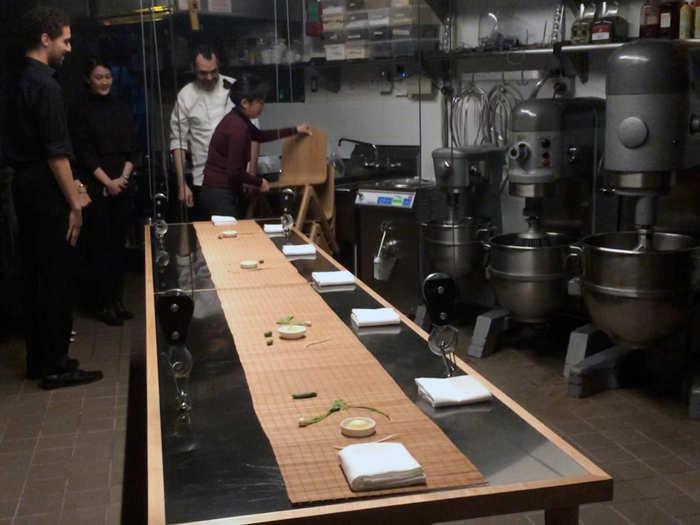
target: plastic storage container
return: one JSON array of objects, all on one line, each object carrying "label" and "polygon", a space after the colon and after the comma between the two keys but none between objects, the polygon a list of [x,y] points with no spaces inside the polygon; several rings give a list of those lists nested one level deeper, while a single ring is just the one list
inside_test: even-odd
[{"label": "plastic storage container", "polygon": [[358,40],[356,41],[347,41],[345,48],[345,60],[361,59],[369,58],[369,49],[368,44],[366,40]]},{"label": "plastic storage container", "polygon": [[434,25],[439,25],[440,21],[435,14],[434,11],[425,5],[422,5],[418,7],[414,6],[400,7],[392,7],[390,11],[390,21],[391,25],[429,24]]},{"label": "plastic storage container", "polygon": [[322,16],[323,17],[335,15],[343,15],[346,10],[346,0],[320,0]]},{"label": "plastic storage container", "polygon": [[362,29],[357,29],[345,30],[345,36],[346,42],[365,41],[369,39],[369,32],[367,28]]},{"label": "plastic storage container", "polygon": [[344,43],[346,39],[345,33],[342,31],[324,31],[322,37],[324,45],[328,45]]},{"label": "plastic storage container", "polygon": [[333,16],[323,20],[322,24],[324,32],[341,31],[345,28],[345,21],[343,15],[333,15]]},{"label": "plastic storage container", "polygon": [[387,8],[391,7],[391,0],[365,0],[365,5],[368,10]]},{"label": "plastic storage container", "polygon": [[327,61],[346,60],[345,47],[345,43],[342,44],[336,44],[324,45],[324,49]]},{"label": "plastic storage container", "polygon": [[368,16],[368,22],[370,27],[385,26],[390,25],[390,16],[391,10],[388,8],[384,8],[378,9],[371,10],[367,12]]},{"label": "plastic storage container", "polygon": [[356,12],[348,12],[345,16],[345,30],[354,30],[358,29],[365,30],[369,27],[368,20],[368,13],[365,11],[360,11]]},{"label": "plastic storage container", "polygon": [[391,28],[391,36],[392,40],[401,40],[405,39],[418,40],[425,40],[430,41],[439,39],[439,26],[429,25],[403,25],[401,26],[395,26]]},{"label": "plastic storage container", "polygon": [[390,40],[391,38],[391,31],[389,26],[381,26],[377,27],[369,27],[369,39],[373,41]]}]

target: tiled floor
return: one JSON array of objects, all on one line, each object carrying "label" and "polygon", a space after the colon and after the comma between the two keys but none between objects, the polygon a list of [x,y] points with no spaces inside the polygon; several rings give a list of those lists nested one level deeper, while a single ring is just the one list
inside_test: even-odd
[{"label": "tiled floor", "polygon": [[80,315],[76,316],[74,329],[79,333],[71,349],[71,356],[79,359],[82,368],[103,370],[104,379],[90,385],[47,391],[39,389],[36,381],[24,380],[24,349],[22,340],[16,335],[3,334],[0,338],[0,525],[87,525],[120,523],[126,427],[130,353],[133,341],[144,337],[142,277],[133,275],[127,302],[138,317],[121,327],[110,327]]},{"label": "tiled floor", "polygon": [[[78,338],[71,351],[85,368],[101,368],[106,378],[90,386],[43,392],[32,382],[23,380],[24,356],[22,341],[14,337],[0,336],[0,519],[0,525],[115,524],[120,522],[130,352],[133,342],[144,340],[142,276],[130,276],[128,303],[138,317],[121,328],[112,328],[77,315]],[[684,402],[638,390],[611,391],[581,400],[568,398],[561,372],[564,355],[509,348],[483,360],[469,360],[472,365],[615,477],[614,502],[587,506],[581,509],[581,522],[587,525],[626,524],[700,524],[700,423],[688,420]],[[531,525],[545,522],[541,512],[468,521],[469,525],[496,524]]]},{"label": "tiled floor", "polygon": [[[583,452],[614,477],[614,500],[610,503],[587,505],[580,510],[580,521],[586,525],[627,524],[700,524],[700,422],[687,419],[687,404],[666,395],[657,395],[641,389],[629,389],[605,392],[585,399],[573,399],[566,396],[566,382],[561,374],[565,354],[538,352],[533,350],[507,349],[482,360],[467,358],[468,362],[536,416]],[[467,522],[471,524],[537,524],[545,522],[541,513],[508,516]],[[460,346],[466,350],[466,341]]]}]

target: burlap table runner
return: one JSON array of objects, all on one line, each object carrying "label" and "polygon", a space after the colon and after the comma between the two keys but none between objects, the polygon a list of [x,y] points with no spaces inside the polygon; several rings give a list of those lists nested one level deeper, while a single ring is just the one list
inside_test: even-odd
[{"label": "burlap table runner", "polygon": [[[379,363],[276,248],[261,230],[235,239],[216,239],[217,227],[199,222],[195,227],[243,367],[256,414],[271,444],[285,482],[287,492],[292,504],[481,484],[485,481],[478,471],[433,422],[412,403]],[[373,441],[392,434],[396,436],[392,441],[402,442],[424,469],[428,485],[379,491],[359,492],[351,491],[339,464],[336,447],[366,441]],[[377,423],[377,433],[369,438],[359,439],[346,438],[340,434],[339,421],[353,415],[370,415]],[[298,427],[299,416],[311,417],[325,412],[338,397],[351,404],[371,406],[386,412],[392,419],[360,409],[352,409],[333,414],[320,423],[305,427]],[[275,321],[288,315],[311,322],[306,338],[298,340],[282,340],[277,337]],[[241,259],[263,258],[273,266],[267,271],[231,272]],[[291,393],[315,391],[319,397],[293,401]],[[264,334],[268,329],[275,333],[273,346],[267,346]]]}]

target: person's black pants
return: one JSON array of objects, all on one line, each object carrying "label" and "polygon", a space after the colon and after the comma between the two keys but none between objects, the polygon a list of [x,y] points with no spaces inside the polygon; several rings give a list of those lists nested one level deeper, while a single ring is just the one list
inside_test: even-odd
[{"label": "person's black pants", "polygon": [[115,302],[123,300],[124,277],[126,262],[126,249],[125,244],[134,215],[134,206],[132,197],[127,190],[116,197],[100,195],[94,198],[92,204],[84,210],[84,237],[81,242],[86,242],[85,251],[90,273],[91,287],[94,291],[94,304],[97,309],[112,308]]},{"label": "person's black pants", "polygon": [[73,298],[74,291],[75,250],[66,239],[69,211],[67,205],[50,207],[47,203],[32,202],[34,195],[29,195],[25,192],[14,192],[22,262],[23,286],[24,326],[28,371],[45,375],[65,371],[72,320]]},{"label": "person's black pants", "polygon": [[217,215],[232,216],[236,218],[243,218],[246,211],[239,208],[240,200],[239,195],[230,189],[216,188],[202,186],[199,195],[201,209],[208,221],[212,215]]}]

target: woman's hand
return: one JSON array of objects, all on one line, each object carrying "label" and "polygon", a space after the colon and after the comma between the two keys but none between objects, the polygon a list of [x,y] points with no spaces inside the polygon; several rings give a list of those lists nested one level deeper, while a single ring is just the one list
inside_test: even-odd
[{"label": "woman's hand", "polygon": [[302,134],[310,136],[312,135],[311,127],[307,124],[303,124],[296,127],[296,130],[298,134]]},{"label": "woman's hand", "polygon": [[111,196],[118,196],[127,185],[127,181],[122,177],[118,177],[120,178],[110,180],[106,187],[108,192]]},{"label": "woman's hand", "polygon": [[267,180],[263,178],[261,181],[261,184],[259,188],[261,192],[265,193],[269,191],[270,190],[270,186]]}]

